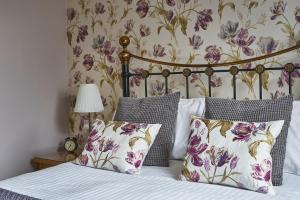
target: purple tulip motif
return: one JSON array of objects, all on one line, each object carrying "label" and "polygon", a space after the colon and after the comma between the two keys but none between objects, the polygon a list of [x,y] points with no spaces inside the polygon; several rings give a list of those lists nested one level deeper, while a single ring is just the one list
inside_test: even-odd
[{"label": "purple tulip motif", "polygon": [[200,178],[200,177],[199,173],[195,170],[194,171],[190,173],[191,181],[194,182],[199,182]]},{"label": "purple tulip motif", "polygon": [[166,93],[165,88],[165,82],[163,81],[156,80],[156,81],[151,83],[150,88],[151,88],[150,92],[152,96],[160,96],[165,94]]},{"label": "purple tulip motif", "polygon": [[112,151],[116,151],[116,148],[117,150],[119,146],[116,144],[114,142],[110,137],[108,140],[107,139],[102,149],[102,152]]},{"label": "purple tulip motif", "polygon": [[226,150],[222,148],[220,149],[218,149],[216,158],[216,162],[217,166],[216,164],[217,167],[221,167],[226,164],[229,163],[229,162],[231,159],[233,155],[230,155],[228,151],[229,150]]},{"label": "purple tulip motif", "polygon": [[[192,169],[188,169],[187,165],[185,166],[189,172],[187,179],[193,181],[198,181],[200,178],[200,172],[208,183],[214,183],[214,179],[218,177],[218,183],[221,183],[228,178],[238,184],[240,183],[234,179],[233,175],[237,176],[241,173],[234,171],[237,167],[239,159],[239,157],[234,154],[230,153],[228,149],[224,147],[216,147],[215,145],[209,146],[208,144],[202,143],[201,133],[195,131],[197,127],[200,128],[201,126],[201,121],[196,119],[193,122],[193,126],[188,143],[187,150],[187,155],[186,160],[188,160],[191,165]],[[220,175],[218,169],[225,170]],[[213,170],[213,172],[210,171]]]},{"label": "purple tulip motif", "polygon": [[[285,83],[286,84],[289,85],[289,73],[284,70],[282,70],[281,75],[279,78],[277,83],[279,87],[283,87]],[[295,81],[294,79],[300,78],[300,70],[297,69],[295,70],[291,73],[291,85],[293,86]],[[298,63],[294,63],[295,66],[298,67],[300,66],[300,64]]]},{"label": "purple tulip motif", "polygon": [[260,131],[265,131],[265,130],[267,126],[267,124],[265,123],[260,123],[258,127],[256,128]]},{"label": "purple tulip motif", "polygon": [[199,12],[198,15],[194,28],[197,33],[200,29],[200,26],[203,30],[207,30],[208,26],[209,23],[213,22],[212,14],[213,14],[212,10],[210,9],[204,9],[204,10]]},{"label": "purple tulip motif", "polygon": [[105,37],[100,35],[97,36],[97,37],[93,39],[93,42],[92,47],[95,51],[96,50],[97,53],[101,53],[103,46],[104,48]]},{"label": "purple tulip motif", "polygon": [[102,2],[98,2],[96,3],[95,4],[95,11],[96,15],[101,14],[103,14],[105,12],[105,8],[104,4],[100,3]]},{"label": "purple tulip motif", "polygon": [[[249,47],[249,46],[253,44],[256,38],[254,35],[249,35],[249,33],[248,29],[244,28],[238,29],[239,25],[239,23],[237,22],[233,22],[229,20],[226,24],[221,25],[219,36],[222,39],[226,41],[226,43],[233,47],[237,46],[242,49],[242,52],[247,56],[253,56],[254,54],[254,50]],[[266,50],[272,50],[277,47],[275,41],[262,41],[265,42],[269,42],[271,43],[270,44],[261,44],[264,45],[269,45]],[[274,42],[275,43],[272,43],[270,42]],[[265,47],[264,50],[266,49]]]},{"label": "purple tulip motif", "polygon": [[98,53],[101,55],[103,55],[107,58],[110,63],[114,63],[115,61],[115,57],[114,59],[113,55],[116,49],[116,47],[113,47],[111,43],[111,41],[106,40],[105,42],[105,37],[103,36],[98,35],[93,41],[92,48]]},{"label": "purple tulip motif", "polygon": [[204,167],[206,172],[209,173],[209,172],[211,168],[210,166],[210,162],[208,158],[205,158],[204,161]]},{"label": "purple tulip motif", "polygon": [[138,132],[141,128],[142,129],[146,128],[147,124],[132,123],[128,123],[122,126],[121,127],[121,128],[123,132],[119,133],[122,135],[124,135],[131,136],[134,132]]},{"label": "purple tulip motif", "polygon": [[143,24],[141,24],[140,27],[139,31],[140,29],[140,33],[141,37],[146,37],[150,35],[151,34],[150,29],[150,28]]},{"label": "purple tulip motif", "polygon": [[199,155],[195,154],[193,154],[191,158],[191,163],[195,166],[199,167],[203,166],[203,161],[200,157]]},{"label": "purple tulip motif", "polygon": [[[133,87],[134,85],[139,86],[140,86],[142,80],[143,80],[142,76],[138,75],[134,76],[132,76],[130,80],[130,86]],[[135,74],[140,74],[145,70],[142,68],[136,68],[132,70]]]},{"label": "purple tulip motif", "polygon": [[85,155],[81,155],[79,158],[79,161],[80,165],[85,166],[86,166],[89,160],[88,156],[86,155],[88,154],[83,154]]},{"label": "purple tulip motif", "polygon": [[192,74],[191,77],[190,83],[194,83],[199,80],[200,80],[201,76],[200,74]]},{"label": "purple tulip motif", "polygon": [[199,145],[201,142],[201,137],[197,136],[198,135],[193,135],[189,140],[188,147],[193,147]]},{"label": "purple tulip motif", "polygon": [[119,149],[119,145],[111,138],[107,138],[103,136],[103,132],[105,127],[105,123],[101,120],[96,120],[89,135],[81,157],[78,158],[78,162],[82,165],[87,165],[87,164],[89,157],[93,158],[93,162],[90,164],[94,166],[94,167],[101,168],[105,168],[106,163],[112,166],[113,166],[113,160],[117,158],[112,155],[115,155]]},{"label": "purple tulip motif", "polygon": [[221,54],[220,49],[217,48],[216,45],[211,45],[207,47],[206,46],[205,52],[206,50],[206,53],[204,57],[205,60],[209,62],[207,63],[217,63],[219,62],[221,58]]},{"label": "purple tulip motif", "polygon": [[262,163],[258,163],[251,165],[252,171],[251,175],[254,179],[267,182],[270,182],[271,178],[272,162],[270,160],[264,159]]},{"label": "purple tulip motif", "polygon": [[233,22],[229,20],[226,24],[221,25],[220,30],[219,37],[224,40],[229,44],[234,45],[234,39],[238,33],[239,32],[238,27],[239,27],[239,23],[237,22]]},{"label": "purple tulip motif", "polygon": [[271,99],[274,99],[272,100],[276,99],[286,96],[286,93],[281,91],[276,90],[276,92],[275,93],[271,93]]},{"label": "purple tulip motif", "polygon": [[270,8],[270,10],[273,15],[271,16],[271,20],[275,20],[278,16],[280,16],[284,14],[287,3],[285,3],[285,2],[281,0],[273,3],[273,7]]},{"label": "purple tulip motif", "polygon": [[94,64],[94,59],[90,54],[86,54],[85,56],[84,54],[83,60],[84,58],[83,65],[87,71],[90,71],[92,68]]},{"label": "purple tulip motif", "polygon": [[92,128],[92,129],[87,139],[88,142],[93,142],[97,140],[101,137],[101,133],[99,133],[99,132],[96,128]]},{"label": "purple tulip motif", "polygon": [[121,127],[121,128],[123,132],[119,133],[122,134],[130,136],[132,135],[135,130],[136,132],[137,126],[137,124],[133,123],[129,123],[125,125]]},{"label": "purple tulip motif", "polygon": [[236,168],[239,158],[236,156],[235,156],[231,159],[230,164],[230,169],[232,170]]},{"label": "purple tulip motif", "polygon": [[163,57],[167,54],[163,51],[165,51],[165,47],[163,47],[163,46],[159,44],[155,44],[153,47],[153,56],[156,57]]},{"label": "purple tulip motif", "polygon": [[209,144],[202,143],[201,145],[201,137],[196,135],[193,135],[189,140],[187,150],[187,155],[191,158],[191,162],[194,166],[198,166],[199,167],[203,166],[203,162],[204,163],[201,157],[199,156],[207,149],[208,145]]},{"label": "purple tulip motif", "polygon": [[92,152],[94,150],[94,146],[92,142],[87,142],[87,144],[85,146],[85,150],[89,152]]},{"label": "purple tulip motif", "polygon": [[278,46],[279,42],[278,40],[274,40],[274,38],[272,37],[260,37],[259,41],[257,43],[258,47],[259,46],[262,53],[263,54],[269,54],[276,50],[276,49]]},{"label": "purple tulip motif", "polygon": [[[101,137],[103,138],[99,139],[91,144],[88,144],[91,146],[90,149],[85,148],[85,151],[89,152],[91,151],[87,151],[92,149],[91,153],[93,153],[94,157],[95,157],[93,163],[92,163],[94,167],[100,168],[104,168],[107,163],[112,163],[113,161],[116,157],[113,157],[114,154],[116,154],[119,148],[119,145],[114,142],[113,139],[110,138],[106,139],[105,137]],[[97,156],[99,152],[101,153],[99,154],[101,155]],[[93,145],[93,150],[92,148]]]},{"label": "purple tulip motif", "polygon": [[258,129],[257,128],[254,123],[239,123],[230,131],[236,136],[233,139],[233,141],[243,141],[248,142],[252,135],[256,133]]},{"label": "purple tulip motif", "polygon": [[167,5],[171,7],[175,6],[176,5],[176,1],[174,0],[166,0]]},{"label": "purple tulip motif", "polygon": [[202,37],[198,35],[194,35],[191,37],[189,37],[189,42],[190,44],[195,50],[200,48],[200,47],[203,43],[204,41],[200,38]]},{"label": "purple tulip motif", "polygon": [[[211,146],[209,150],[206,151],[206,152],[209,156],[209,158],[211,166],[214,166],[214,172],[211,178],[211,181],[210,179],[207,181],[213,183],[215,178],[216,177],[217,177],[216,173],[218,168],[220,168],[224,167],[225,169],[225,171],[228,167],[229,164],[230,171],[224,176],[223,174],[223,180],[224,180],[231,176],[232,171],[235,169],[238,163],[239,158],[235,155],[234,154],[230,154],[228,150],[226,148],[222,147],[223,148],[218,148],[214,146]],[[208,165],[204,168],[207,172],[208,173],[210,169],[210,166],[207,164],[204,165]],[[234,173],[237,175],[240,173],[236,172]],[[233,177],[231,177],[231,180],[233,180]],[[235,183],[237,183],[238,184],[239,183],[235,181]]]},{"label": "purple tulip motif", "polygon": [[127,152],[127,157],[125,158],[126,162],[130,164],[136,168],[137,169],[141,167],[142,161],[143,161],[145,156],[145,152],[144,151],[140,151],[134,152],[130,151],[132,152]]},{"label": "purple tulip motif", "polygon": [[136,12],[139,16],[140,18],[144,18],[147,14],[149,10],[149,3],[148,5],[147,1],[143,0],[139,0],[136,4],[137,8],[136,7]]},{"label": "purple tulip motif", "polygon": [[[196,118],[195,123],[194,125],[197,130],[199,128],[201,124],[200,120],[197,120]],[[200,139],[201,139],[201,138],[200,137]]]},{"label": "purple tulip motif", "polygon": [[82,53],[82,48],[80,46],[76,45],[73,49],[73,54],[74,54],[76,58],[80,57],[80,56]]},{"label": "purple tulip motif", "polygon": [[227,151],[224,147],[220,148],[216,148],[215,146],[211,146],[211,147],[208,152],[208,153],[210,157],[211,163],[212,165],[217,167],[221,167],[225,164],[229,162],[232,157],[232,155],[229,155],[228,150]]},{"label": "purple tulip motif", "polygon": [[247,56],[253,56],[254,54],[254,50],[248,47],[255,41],[256,37],[253,35],[249,36],[249,34],[248,29],[246,29],[242,28],[236,38],[235,42],[241,49],[242,47],[242,52]]},{"label": "purple tulip motif", "polygon": [[211,86],[215,88],[218,87],[222,86],[222,78],[217,76],[217,74],[216,76],[215,74],[211,76]]},{"label": "purple tulip motif", "polygon": [[83,25],[78,28],[78,33],[76,41],[78,44],[80,41],[83,42],[85,41],[86,36],[88,36],[88,27],[87,25]]},{"label": "purple tulip motif", "polygon": [[106,41],[104,44],[104,46],[102,52],[107,58],[109,62],[113,63],[115,62],[115,58],[112,56],[116,49],[116,47],[113,47],[110,41]]}]

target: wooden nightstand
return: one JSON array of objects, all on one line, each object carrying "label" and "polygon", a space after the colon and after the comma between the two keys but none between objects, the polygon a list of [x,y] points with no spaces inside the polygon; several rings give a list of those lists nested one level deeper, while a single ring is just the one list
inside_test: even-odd
[{"label": "wooden nightstand", "polygon": [[35,156],[31,161],[32,165],[35,170],[39,170],[54,166],[70,161],[76,158],[76,156],[72,154],[65,152],[55,152],[57,153],[47,154],[48,155]]}]

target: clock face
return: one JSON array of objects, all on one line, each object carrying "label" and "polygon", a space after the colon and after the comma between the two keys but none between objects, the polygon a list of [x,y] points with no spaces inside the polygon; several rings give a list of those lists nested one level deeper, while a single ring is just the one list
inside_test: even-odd
[{"label": "clock face", "polygon": [[76,140],[69,139],[67,138],[64,145],[65,150],[69,152],[72,152],[76,150],[77,145],[75,141]]}]

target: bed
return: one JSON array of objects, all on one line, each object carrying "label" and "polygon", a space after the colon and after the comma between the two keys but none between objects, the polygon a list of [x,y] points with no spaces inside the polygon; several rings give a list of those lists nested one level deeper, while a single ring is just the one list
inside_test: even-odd
[{"label": "bed", "polygon": [[[276,196],[266,195],[251,191],[216,185],[178,181],[178,176],[182,168],[182,161],[174,160],[170,160],[170,167],[143,166],[141,175],[130,175],[80,166],[73,163],[67,163],[43,170],[26,174],[5,180],[0,182],[0,198],[9,200],[43,199],[51,199],[55,200],[70,199],[120,199],[124,200],[143,199],[179,199],[201,199],[205,200],[224,199],[236,199],[253,200],[262,199],[283,200],[290,199],[295,200],[300,199],[300,191],[298,187],[300,184],[300,176],[289,173],[284,173],[283,178],[283,185],[275,188]],[[238,68],[239,65],[269,58],[299,49],[300,43],[294,46],[271,54],[250,59],[226,63],[220,63],[205,65],[170,63],[144,58],[130,53],[127,48],[130,42],[129,38],[125,36],[120,38],[120,43],[124,50],[119,55],[122,64],[123,92],[124,97],[130,96],[130,79],[135,76],[144,78],[145,94],[147,98],[147,80],[149,76],[161,76],[165,82],[165,91],[168,92],[168,77],[172,75],[183,75],[186,80],[186,87],[185,94],[186,98],[190,97],[189,79],[192,74],[204,74],[207,76],[208,96],[212,96],[212,91],[211,78],[216,73],[227,73],[232,76],[232,98],[237,99],[237,90],[236,75],[240,72],[248,72],[252,71],[258,74],[259,86],[259,98],[263,99],[263,74],[266,70],[271,71],[285,70],[288,76],[289,94],[293,93],[292,75],[293,71],[300,68],[291,63],[279,67],[269,68],[262,65],[258,65],[253,68]],[[135,59],[167,66],[173,66],[180,67],[180,71],[171,71],[167,69],[163,69],[160,73],[155,73],[145,70],[140,73],[132,73],[129,68],[130,59]]]},{"label": "bed", "polygon": [[78,166],[71,163],[67,163],[33,173],[26,174],[0,182],[0,188],[41,199],[65,200],[66,199],[98,199],[147,200],[149,199],[156,200],[164,199],[169,200],[177,199],[178,200],[197,199],[210,200],[225,199],[232,200],[236,199],[253,200],[262,199],[266,200],[270,199],[275,200],[299,199],[300,195],[300,191],[298,187],[300,183],[300,176],[289,174],[284,174],[284,185],[276,188],[276,196],[261,194],[250,191],[221,186],[177,181],[177,176],[181,169],[182,161],[170,161],[170,167],[154,167],[144,166],[141,175],[135,176],[90,168]]}]

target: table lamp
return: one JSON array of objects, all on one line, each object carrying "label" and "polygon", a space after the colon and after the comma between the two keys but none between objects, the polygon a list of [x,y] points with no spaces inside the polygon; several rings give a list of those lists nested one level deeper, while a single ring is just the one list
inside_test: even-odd
[{"label": "table lamp", "polygon": [[90,126],[91,120],[91,113],[100,112],[102,112],[104,109],[99,90],[96,84],[81,84],[77,95],[75,109],[74,107],[74,112],[83,113],[88,113],[89,119],[89,131],[91,131],[91,124]]}]

